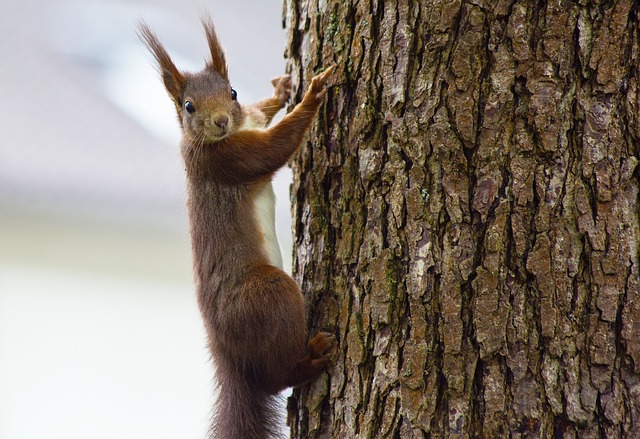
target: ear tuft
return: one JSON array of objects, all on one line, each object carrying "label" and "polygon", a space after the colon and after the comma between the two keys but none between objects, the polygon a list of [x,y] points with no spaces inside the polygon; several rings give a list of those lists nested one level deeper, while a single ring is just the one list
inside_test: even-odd
[{"label": "ear tuft", "polygon": [[138,34],[141,39],[153,54],[158,66],[166,89],[173,100],[177,103],[180,99],[180,93],[185,80],[184,76],[176,67],[165,49],[162,45],[157,37],[150,29],[147,24],[142,21],[138,23]]},{"label": "ear tuft", "polygon": [[212,20],[208,15],[202,15],[202,23],[204,27],[211,55],[211,60],[207,64],[207,68],[208,68],[220,74],[224,79],[228,81],[228,70],[224,52],[218,40]]}]

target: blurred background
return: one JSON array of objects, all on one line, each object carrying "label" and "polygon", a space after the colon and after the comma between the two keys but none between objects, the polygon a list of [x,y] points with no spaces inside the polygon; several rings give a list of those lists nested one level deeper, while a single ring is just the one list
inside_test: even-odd
[{"label": "blurred background", "polygon": [[[252,102],[272,94],[269,79],[284,73],[282,14],[282,0],[185,1],[177,0],[134,1],[86,0],[3,0],[0,4],[0,272],[0,439],[203,438],[209,425],[212,373],[192,284],[190,252],[184,206],[183,170],[177,147],[179,132],[173,106],[164,90],[148,54],[135,34],[135,25],[142,17],[158,34],[180,69],[200,70],[208,51],[199,19],[200,11],[210,12],[227,55],[231,80],[241,102]],[[290,267],[289,170],[277,175],[279,237],[286,262]]]}]

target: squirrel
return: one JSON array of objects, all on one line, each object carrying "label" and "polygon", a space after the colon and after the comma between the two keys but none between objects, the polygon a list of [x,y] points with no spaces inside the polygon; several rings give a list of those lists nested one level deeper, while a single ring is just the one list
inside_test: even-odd
[{"label": "squirrel", "polygon": [[[274,79],[274,96],[246,107],[237,101],[237,93],[230,85],[225,57],[210,17],[202,19],[211,57],[200,73],[190,73],[179,71],[157,37],[143,21],[138,25],[139,35],[154,56],[166,89],[175,106],[182,133],[180,148],[186,171],[188,212],[196,293],[216,373],[218,393],[210,436],[217,439],[260,439],[279,436],[277,394],[286,388],[296,386],[314,379],[326,368],[334,341],[332,334],[320,332],[307,343],[305,302],[298,284],[278,266],[281,262],[272,224],[261,223],[261,218],[273,216],[272,176],[301,145],[327,91],[327,83],[336,66],[331,66],[313,78],[301,102],[278,122],[267,128],[274,115],[285,105],[291,94],[291,77],[285,76]],[[265,203],[267,215],[261,214]]]}]

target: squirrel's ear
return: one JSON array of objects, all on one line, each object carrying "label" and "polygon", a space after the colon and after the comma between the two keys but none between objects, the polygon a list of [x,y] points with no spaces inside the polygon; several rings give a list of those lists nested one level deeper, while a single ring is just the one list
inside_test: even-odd
[{"label": "squirrel's ear", "polygon": [[207,68],[211,69],[218,73],[226,80],[228,80],[228,71],[224,52],[218,40],[213,23],[210,17],[206,15],[202,17],[202,23],[204,27],[211,55],[211,61],[207,63]]},{"label": "squirrel's ear", "polygon": [[184,76],[176,67],[169,56],[167,52],[156,36],[144,22],[138,23],[138,34],[153,54],[157,63],[166,89],[174,102],[178,103],[180,99],[180,93],[185,80]]}]

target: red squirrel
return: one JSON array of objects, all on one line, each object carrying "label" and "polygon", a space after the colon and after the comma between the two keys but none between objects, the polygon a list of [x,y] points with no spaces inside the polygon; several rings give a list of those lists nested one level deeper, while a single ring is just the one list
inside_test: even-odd
[{"label": "red squirrel", "polygon": [[210,18],[203,21],[211,58],[200,73],[180,72],[155,34],[142,22],[138,32],[156,59],[167,92],[175,105],[182,132],[180,147],[186,170],[188,212],[197,298],[207,333],[208,345],[214,362],[219,392],[210,437],[218,439],[260,439],[279,436],[277,394],[284,389],[312,380],[326,368],[334,337],[321,331],[307,343],[306,318],[304,299],[296,282],[278,267],[277,257],[268,245],[273,241],[266,226],[260,223],[257,204],[271,193],[271,177],[301,145],[327,90],[327,84],[335,65],[314,77],[301,102],[270,129],[265,127],[287,101],[291,90],[291,80],[287,75],[273,81],[275,92],[273,96],[250,106],[239,105],[236,92],[230,85],[225,56]]}]

